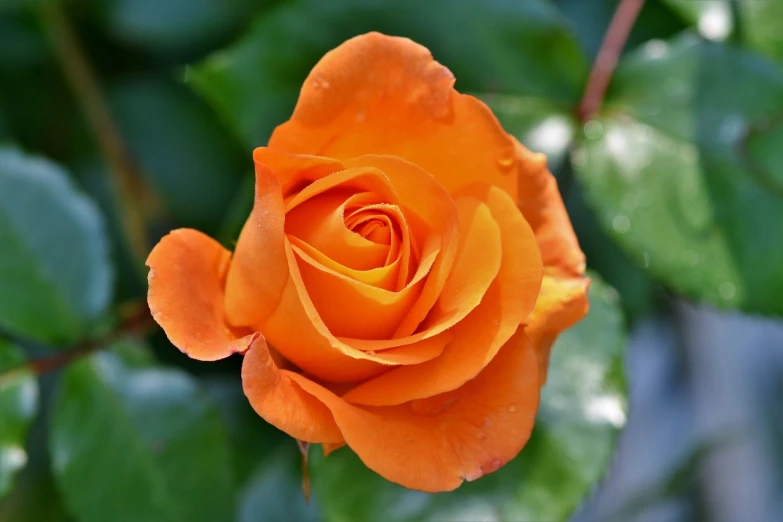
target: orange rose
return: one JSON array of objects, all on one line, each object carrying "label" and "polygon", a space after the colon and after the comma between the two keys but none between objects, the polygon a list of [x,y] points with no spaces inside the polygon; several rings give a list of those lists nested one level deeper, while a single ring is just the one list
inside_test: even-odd
[{"label": "orange rose", "polygon": [[432,492],[450,490],[495,470],[518,454],[531,434],[551,346],[558,333],[583,317],[587,310],[584,260],[544,155],[531,153],[506,133],[488,108],[476,98],[455,92],[451,71],[434,61],[428,50],[408,40],[373,33],[351,39],[324,57],[307,78],[291,120],[276,129],[267,148],[255,149],[256,181],[255,205],[232,254],[212,239],[194,230],[178,229],[162,239],[149,256],[149,307],[173,344],[194,359],[210,361],[244,353],[242,380],[247,398],[261,417],[299,440],[323,444],[327,452],[347,443],[370,469],[406,487]]}]

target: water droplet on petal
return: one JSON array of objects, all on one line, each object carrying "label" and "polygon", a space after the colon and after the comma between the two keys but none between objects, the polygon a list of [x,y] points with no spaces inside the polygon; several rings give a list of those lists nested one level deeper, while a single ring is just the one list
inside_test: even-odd
[{"label": "water droplet on petal", "polygon": [[324,90],[329,89],[330,85],[329,81],[322,79],[318,78],[314,78],[311,83],[311,85],[314,89],[319,90]]},{"label": "water droplet on petal", "polygon": [[510,406],[508,410],[510,413],[514,413],[516,410],[516,406]]},{"label": "water droplet on petal", "polygon": [[507,157],[498,158],[497,163],[498,167],[506,173],[515,165],[515,159],[512,155]]},{"label": "water droplet on petal", "polygon": [[374,350],[371,350],[367,351],[367,354],[374,357],[375,355],[376,357],[376,352]]}]

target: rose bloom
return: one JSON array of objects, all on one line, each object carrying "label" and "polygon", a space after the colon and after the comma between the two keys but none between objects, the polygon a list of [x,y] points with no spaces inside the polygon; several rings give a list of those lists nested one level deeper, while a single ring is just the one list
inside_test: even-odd
[{"label": "rose bloom", "polygon": [[298,440],[322,444],[326,453],[347,444],[373,471],[405,487],[432,492],[451,490],[497,469],[520,453],[532,431],[551,346],[558,334],[587,313],[585,263],[545,156],[530,152],[505,132],[486,105],[453,89],[454,76],[423,47],[409,40],[372,33],[349,40],[323,57],[307,78],[291,120],[276,128],[267,146],[254,150],[256,182],[254,207],[232,253],[207,236],[192,229],[177,229],[162,239],[149,256],[149,307],[173,344],[190,357],[208,362],[243,353],[242,385],[251,405],[265,420]]}]

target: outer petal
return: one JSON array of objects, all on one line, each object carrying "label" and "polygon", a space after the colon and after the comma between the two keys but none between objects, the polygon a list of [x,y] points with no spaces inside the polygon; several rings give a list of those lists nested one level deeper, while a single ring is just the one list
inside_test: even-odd
[{"label": "outer petal", "polygon": [[545,383],[550,350],[559,333],[581,320],[587,313],[589,307],[587,299],[589,280],[584,277],[585,259],[579,246],[554,178],[546,167],[546,157],[542,154],[532,153],[515,140],[516,154],[521,174],[520,195],[520,208],[535,232],[543,257],[545,273],[540,296],[532,313],[526,320],[528,334],[536,347],[542,377],[540,382]]},{"label": "outer petal", "polygon": [[518,328],[520,323],[533,307],[541,284],[541,265],[540,256],[532,231],[520,214],[510,197],[497,187],[474,186],[468,191],[485,202],[500,229],[502,249],[500,269],[481,302],[468,316],[450,329],[453,339],[440,357],[418,365],[394,369],[353,389],[343,397],[350,402],[371,405],[392,405],[453,390],[477,375]]},{"label": "outer petal", "polygon": [[253,343],[245,357],[242,368],[242,379],[244,391],[255,411],[268,422],[295,438],[308,442],[338,444],[343,443],[343,438],[329,410],[319,401],[292,382],[289,371],[279,369],[273,360],[263,337],[259,336]]},{"label": "outer petal", "polygon": [[292,119],[276,129],[270,140],[270,147],[297,153],[314,154],[346,159],[366,154],[387,154],[399,156],[427,170],[450,192],[470,182],[481,181],[501,187],[516,198],[519,180],[514,175],[514,144],[487,107],[475,98],[457,93],[453,88],[454,78],[449,70],[435,61],[427,49],[407,39],[371,33],[348,40],[327,54],[315,67],[304,84]]},{"label": "outer petal", "polygon": [[254,208],[239,237],[226,283],[226,309],[228,320],[235,326],[249,326],[261,323],[276,309],[288,279],[288,266],[285,249],[285,212],[281,184],[276,170],[283,171],[296,161],[310,161],[322,168],[334,168],[331,163],[314,159],[284,157],[281,161],[270,165],[256,161],[256,183]]},{"label": "outer petal", "polygon": [[515,146],[515,156],[519,170],[520,180],[519,207],[534,231],[541,250],[544,264],[552,272],[557,272],[567,276],[582,277],[585,271],[585,258],[580,248],[557,186],[557,181],[547,168],[545,155],[538,153],[533,153],[520,144],[515,138],[511,138]]},{"label": "outer petal", "polygon": [[150,254],[146,262],[150,269],[148,276],[148,303],[153,316],[166,333],[170,341],[188,356],[197,360],[212,361],[225,358],[234,353],[245,351],[256,334],[238,338],[226,324],[223,307],[223,288],[231,254],[216,241],[197,231],[190,229],[179,229],[162,238]]},{"label": "outer petal", "polygon": [[329,408],[347,443],[367,466],[389,480],[409,488],[432,492],[454,490],[465,480],[474,480],[499,468],[518,454],[531,435],[539,400],[539,387],[535,356],[523,333],[518,333],[479,376],[456,391],[404,405],[378,408],[353,406],[324,388],[300,375],[291,375],[292,379],[304,390],[316,397]]},{"label": "outer petal", "polygon": [[341,341],[330,332],[315,308],[306,290],[292,248],[287,244],[287,256],[290,268],[290,275],[275,311],[263,324],[256,325],[256,329],[263,332],[269,342],[286,358],[308,373],[328,382],[355,382],[379,375],[388,369],[390,365],[405,365],[416,364],[438,357],[449,338],[437,336],[415,344],[393,348],[381,352],[363,351]]},{"label": "outer petal", "polygon": [[546,379],[550,350],[559,333],[581,320],[587,314],[589,307],[587,296],[587,291],[590,283],[589,279],[581,277],[565,277],[559,274],[553,275],[546,273],[543,279],[539,298],[533,311],[526,320],[526,331],[534,344],[539,362],[542,386]]}]

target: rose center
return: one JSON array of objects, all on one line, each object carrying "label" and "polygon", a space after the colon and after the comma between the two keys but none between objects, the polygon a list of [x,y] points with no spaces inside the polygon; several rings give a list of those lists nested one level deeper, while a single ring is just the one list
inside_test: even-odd
[{"label": "rose center", "polygon": [[380,219],[369,219],[352,230],[357,233],[358,233],[363,237],[377,244],[389,245],[391,238],[391,230],[387,223]]}]

